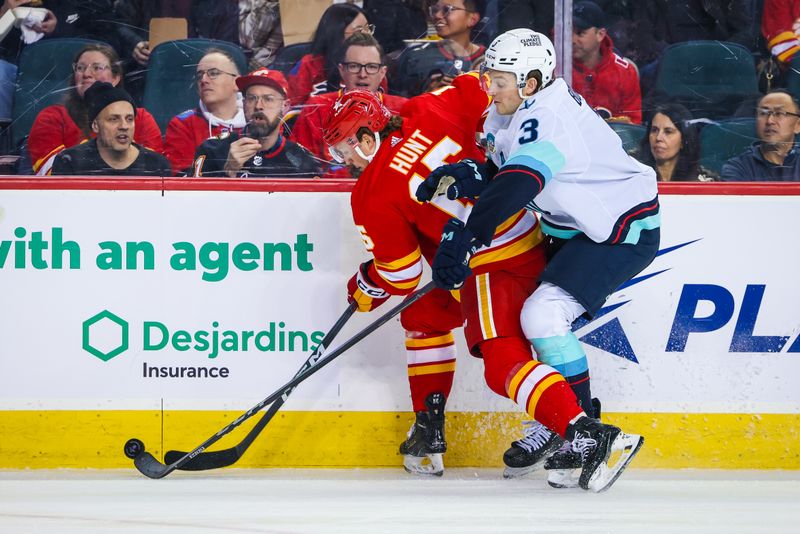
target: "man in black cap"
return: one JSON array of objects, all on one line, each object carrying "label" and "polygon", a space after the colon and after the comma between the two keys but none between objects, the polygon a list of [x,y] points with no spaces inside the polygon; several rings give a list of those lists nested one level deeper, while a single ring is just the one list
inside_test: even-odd
[{"label": "man in black cap", "polygon": [[84,97],[88,105],[88,116],[95,138],[65,150],[56,157],[51,171],[51,175],[93,175],[162,176],[171,176],[172,172],[168,160],[163,156],[133,142],[136,107],[130,95],[122,89],[105,82],[95,82],[85,93]]},{"label": "man in black cap", "polygon": [[241,135],[234,132],[226,132],[216,138],[209,139],[201,144],[196,153],[192,171],[193,176],[241,178],[256,177],[297,178],[311,178],[322,175],[321,163],[305,148],[287,139],[283,132],[283,117],[288,108],[287,100],[288,84],[281,72],[266,68],[261,68],[249,74],[236,78],[236,84],[244,96],[243,110],[247,124]]}]

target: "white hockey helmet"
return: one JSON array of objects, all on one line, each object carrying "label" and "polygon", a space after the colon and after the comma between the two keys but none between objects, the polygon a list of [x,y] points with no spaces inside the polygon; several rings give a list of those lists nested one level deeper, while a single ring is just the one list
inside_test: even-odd
[{"label": "white hockey helmet", "polygon": [[521,99],[529,98],[523,92],[528,74],[534,70],[539,70],[542,76],[541,87],[546,86],[552,79],[556,64],[556,58],[554,46],[547,36],[529,29],[521,28],[505,32],[494,39],[486,51],[482,70],[490,69],[515,74]]}]

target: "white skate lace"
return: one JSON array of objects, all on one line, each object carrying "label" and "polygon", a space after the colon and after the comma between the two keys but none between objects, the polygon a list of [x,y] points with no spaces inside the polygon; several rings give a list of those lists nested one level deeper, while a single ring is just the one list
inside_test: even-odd
[{"label": "white skate lace", "polygon": [[583,462],[585,462],[589,454],[591,454],[597,446],[597,440],[588,436],[590,434],[586,434],[587,437],[583,437],[576,433],[576,435],[572,441],[572,450],[580,454]]},{"label": "white skate lace", "polygon": [[521,439],[514,442],[517,445],[529,453],[535,450],[539,449],[545,445],[552,435],[552,432],[540,423],[534,420],[523,421],[523,424],[525,436]]}]

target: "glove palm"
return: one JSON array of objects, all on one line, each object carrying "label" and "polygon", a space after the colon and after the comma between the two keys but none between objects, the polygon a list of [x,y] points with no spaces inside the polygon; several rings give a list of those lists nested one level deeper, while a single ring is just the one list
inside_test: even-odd
[{"label": "glove palm", "polygon": [[476,199],[486,186],[488,181],[485,166],[469,159],[456,163],[443,165],[432,171],[422,184],[417,188],[416,195],[417,201],[426,202],[445,193],[447,198],[453,200],[460,198]]}]

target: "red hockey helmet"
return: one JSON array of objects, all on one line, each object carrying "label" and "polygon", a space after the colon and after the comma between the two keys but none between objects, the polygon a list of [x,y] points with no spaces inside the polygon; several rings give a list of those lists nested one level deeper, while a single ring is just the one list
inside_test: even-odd
[{"label": "red hockey helmet", "polygon": [[346,139],[351,139],[351,144],[357,144],[355,138],[357,131],[363,126],[374,132],[380,132],[387,124],[392,117],[391,112],[387,109],[376,95],[370,92],[361,90],[354,90],[345,93],[335,102],[332,113],[323,127],[323,139],[326,144],[331,147]]}]

